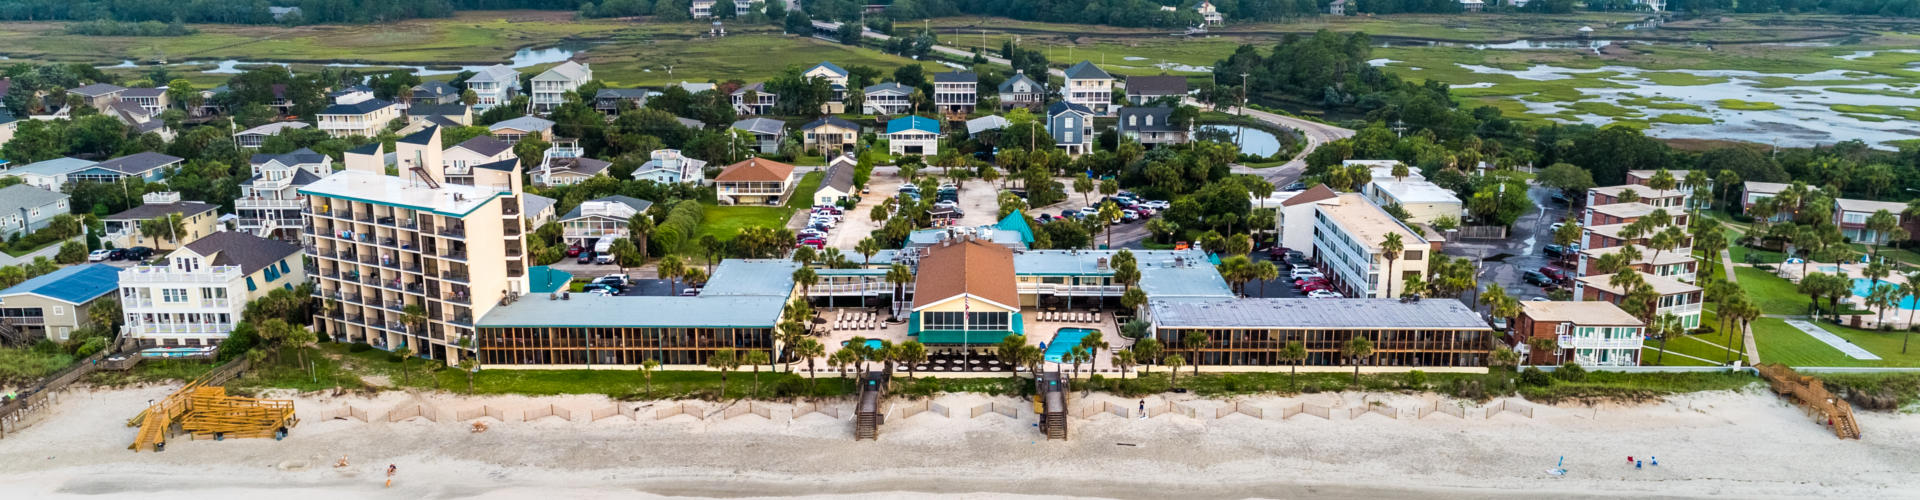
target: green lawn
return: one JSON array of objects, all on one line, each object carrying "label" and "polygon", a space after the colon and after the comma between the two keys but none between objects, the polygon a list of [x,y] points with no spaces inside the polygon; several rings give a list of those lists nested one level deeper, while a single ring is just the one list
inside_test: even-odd
[{"label": "green lawn", "polygon": [[1746,291],[1749,298],[1759,305],[1765,314],[1803,315],[1808,313],[1809,297],[1797,292],[1795,284],[1768,272],[1749,267],[1736,267],[1735,272],[1740,287]]},{"label": "green lawn", "polygon": [[704,235],[711,235],[723,241],[730,240],[744,227],[785,227],[795,210],[811,207],[812,194],[818,189],[822,174],[818,172],[811,172],[803,176],[784,206],[758,206],[708,205],[705,210],[705,220],[697,233],[687,240],[687,245],[693,245]]},{"label": "green lawn", "polygon": [[1849,328],[1828,323],[1817,323],[1824,329],[1883,358],[1877,361],[1855,359],[1791,326],[1781,319],[1762,318],[1753,323],[1754,335],[1760,349],[1762,362],[1779,362],[1794,366],[1863,366],[1920,367],[1920,347],[1911,348],[1908,354],[1901,354],[1900,349],[1904,333],[1885,333]]},{"label": "green lawn", "polygon": [[[1653,348],[1658,346],[1650,340],[1642,350],[1641,366],[1720,366],[1719,363],[1710,363],[1671,354],[1679,352],[1680,342],[1676,341],[1670,341],[1667,355],[1663,356],[1661,352]],[[1693,353],[1687,353],[1697,355]]]}]

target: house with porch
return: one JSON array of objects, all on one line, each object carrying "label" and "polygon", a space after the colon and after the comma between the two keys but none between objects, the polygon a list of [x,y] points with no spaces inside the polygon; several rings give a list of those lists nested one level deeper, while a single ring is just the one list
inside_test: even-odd
[{"label": "house with porch", "polygon": [[1112,110],[1112,88],[1116,78],[1088,61],[1083,60],[1065,70],[1065,84],[1061,91],[1063,99],[1067,102],[1082,106],[1098,116],[1109,116]]},{"label": "house with porch", "polygon": [[458,103],[462,96],[462,91],[443,80],[431,80],[412,87],[412,93],[409,104],[414,105],[422,104],[441,105]]},{"label": "house with porch", "polygon": [[478,99],[473,108],[477,111],[484,111],[495,106],[508,104],[520,90],[520,74],[512,68],[505,65],[498,64],[481,69],[465,82],[468,89],[476,93]]},{"label": "house with porch", "polygon": [[737,113],[743,115],[760,115],[770,113],[778,101],[778,95],[767,91],[763,82],[757,82],[742,86],[731,93],[731,101]]},{"label": "house with porch", "polygon": [[385,130],[389,123],[400,116],[398,108],[392,103],[368,96],[349,95],[338,98],[335,103],[316,114],[319,128],[335,138],[357,137],[370,138]]},{"label": "house with porch", "polygon": [[938,154],[938,143],[940,136],[940,123],[932,118],[917,116],[904,116],[889,121],[886,134],[889,144],[889,153],[895,155],[910,155],[933,156]]},{"label": "house with porch", "polygon": [[1002,82],[998,87],[999,106],[1004,109],[1010,109],[1016,107],[1022,107],[1034,110],[1040,109],[1045,103],[1047,91],[1041,83],[1025,75],[1023,70],[1016,70],[1016,74]]},{"label": "house with porch", "polygon": [[1180,124],[1172,123],[1173,108],[1165,107],[1135,107],[1129,106],[1118,109],[1118,129],[1122,135],[1131,139],[1150,149],[1189,142],[1188,124]]},{"label": "house with porch", "polygon": [[[142,205],[102,218],[106,233],[101,237],[103,241],[112,244],[114,248],[148,247],[158,250],[169,250],[181,247],[207,235],[217,232],[217,205],[194,201],[181,200],[178,192],[157,192],[144,194]],[[182,222],[181,227],[153,237],[142,234],[139,223],[169,216],[178,216]]]},{"label": "house with porch", "polygon": [[[1571,362],[1587,367],[1638,366],[1645,339],[1645,323],[1611,303],[1602,301],[1560,302],[1522,301],[1520,314],[1514,323],[1515,340],[1514,351],[1526,353],[1523,363],[1535,365],[1558,365]],[[1528,343],[1529,339],[1551,339],[1557,342],[1558,349],[1551,351],[1534,351]]]},{"label": "house with porch", "polygon": [[1094,138],[1093,123],[1094,113],[1087,107],[1070,102],[1060,101],[1049,106],[1047,114],[1047,128],[1057,147],[1063,148],[1071,155],[1078,155],[1091,152]]},{"label": "house with porch", "polygon": [[824,79],[830,86],[832,93],[827,102],[822,104],[822,112],[829,115],[844,113],[845,100],[849,92],[849,82],[850,72],[828,61],[823,61],[802,72],[802,78],[809,80],[816,78]]},{"label": "house with porch", "polygon": [[234,134],[235,143],[241,148],[252,149],[260,147],[267,138],[281,133],[286,130],[295,129],[303,129],[309,127],[308,123],[297,121],[280,121],[266,124],[250,128]]},{"label": "house with porch", "polygon": [[30,344],[42,338],[58,342],[69,341],[75,331],[91,325],[91,309],[101,298],[111,296],[118,286],[119,268],[99,263],[89,263],[65,267],[48,274],[29,279],[0,291],[0,339],[10,344]]},{"label": "house with porch", "polygon": [[724,168],[714,179],[717,199],[723,204],[742,205],[777,205],[783,202],[797,180],[792,165],[762,158],[752,158]]},{"label": "house with porch", "polygon": [[654,204],[650,201],[619,195],[612,195],[583,202],[559,218],[562,229],[563,242],[590,248],[596,241],[605,236],[629,237],[629,220],[636,214],[644,213]]},{"label": "house with porch", "polygon": [[913,108],[910,97],[914,89],[895,82],[885,82],[866,87],[863,91],[864,95],[862,110],[863,114],[883,115],[906,114]]},{"label": "house with porch", "polygon": [[271,239],[301,242],[305,232],[301,209],[304,205],[304,197],[298,194],[298,189],[313,183],[333,172],[332,157],[303,148],[290,153],[278,155],[254,154],[249,160],[252,177],[241,184],[241,197],[235,200],[236,229],[241,232]]},{"label": "house with porch", "polygon": [[137,178],[150,182],[164,180],[167,169],[177,167],[183,162],[182,158],[155,152],[143,152],[107,160],[67,174],[67,181],[72,182],[117,182],[131,178]]},{"label": "house with porch", "polygon": [[860,133],[859,125],[851,121],[832,116],[828,116],[804,124],[801,128],[803,135],[803,149],[815,151],[824,156],[836,156],[844,152],[852,152],[857,146]]},{"label": "house with porch", "polygon": [[644,106],[650,94],[649,89],[639,88],[629,88],[625,89],[613,88],[605,88],[598,91],[594,97],[594,106],[596,110],[611,115],[618,115],[622,102],[630,104],[632,109],[640,109]]},{"label": "house with porch", "polygon": [[1016,283],[1013,249],[983,240],[968,237],[949,239],[926,249],[916,272],[908,333],[934,352],[980,350],[991,351],[1000,340],[1008,335],[1025,333],[1025,322],[1020,309],[1020,297]]},{"label": "house with porch", "polygon": [[650,152],[650,160],[634,171],[632,175],[637,180],[647,180],[664,184],[687,183],[699,183],[704,181],[707,161],[686,157],[679,150],[669,149],[663,149]]},{"label": "house with porch", "polygon": [[530,104],[534,112],[547,113],[565,102],[565,94],[576,90],[583,84],[594,79],[590,65],[569,60],[553,67],[531,78],[531,95]]},{"label": "house with porch", "polygon": [[954,71],[934,74],[934,104],[938,113],[960,115],[972,113],[978,103],[978,75],[970,71]]},{"label": "house with porch", "polygon": [[37,187],[50,191],[60,192],[66,184],[71,181],[70,175],[93,167],[98,162],[67,157],[62,157],[15,167],[0,173],[0,178],[15,177],[22,179],[25,185]]},{"label": "house with porch", "polygon": [[744,132],[754,137],[754,142],[757,152],[765,154],[771,154],[778,153],[786,138],[785,123],[779,120],[757,117],[735,121],[730,128]]},{"label": "house with porch", "polygon": [[555,123],[553,121],[531,116],[524,116],[501,121],[489,126],[490,134],[494,137],[510,143],[517,143],[522,139],[529,136],[538,137],[542,140],[550,143],[554,141],[552,130]]},{"label": "house with porch", "polygon": [[298,243],[266,239],[240,232],[218,232],[167,254],[163,264],[137,266],[121,271],[119,278],[119,294],[125,321],[120,334],[146,347],[193,347],[217,345],[226,339],[240,321],[247,304],[265,296],[275,289],[291,290],[306,281],[301,247]]},{"label": "house with porch", "polygon": [[24,184],[18,184],[0,188],[0,240],[31,233],[47,227],[54,217],[58,215],[71,213],[70,198],[67,194]]},{"label": "house with porch", "polygon": [[1178,99],[1186,97],[1188,90],[1188,83],[1186,77],[1180,76],[1160,75],[1162,76],[1134,76],[1126,79],[1125,96],[1130,106],[1145,106],[1152,102],[1163,98],[1172,97]]}]

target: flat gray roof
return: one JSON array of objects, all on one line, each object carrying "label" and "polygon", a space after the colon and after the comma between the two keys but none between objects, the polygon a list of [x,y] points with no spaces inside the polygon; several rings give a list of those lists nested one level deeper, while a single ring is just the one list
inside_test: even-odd
[{"label": "flat gray roof", "polygon": [[1157,327],[1321,329],[1414,329],[1491,330],[1490,326],[1460,301],[1451,299],[1432,299],[1404,303],[1397,299],[1246,298],[1242,299],[1184,299],[1150,300],[1148,306]]},{"label": "flat gray roof", "polygon": [[1224,298],[1231,299],[1235,296],[1225,280],[1212,265],[1204,263],[1190,267],[1142,267],[1140,286],[1150,299],[1189,298]]},{"label": "flat gray roof", "polygon": [[798,262],[782,259],[728,259],[722,261],[714,270],[707,283],[700,293],[700,297],[723,296],[773,296],[783,300],[792,293],[795,285],[791,274],[801,266]]},{"label": "flat gray roof", "polygon": [[[1029,250],[1014,253],[1014,265],[1016,274],[1027,275],[1077,275],[1110,274],[1110,269],[1100,269],[1098,260],[1104,258],[1110,260],[1117,250]],[[1203,253],[1196,250],[1177,251],[1173,250],[1130,250],[1144,276],[1146,268],[1155,267],[1168,268],[1186,266],[1203,266],[1211,270],[1210,263]]]},{"label": "flat gray roof", "polygon": [[779,322],[785,303],[785,296],[681,297],[645,296],[639,297],[572,294],[570,300],[554,300],[538,295],[524,297],[509,305],[494,308],[477,322],[478,327],[682,327],[705,328],[734,327],[771,327]]}]

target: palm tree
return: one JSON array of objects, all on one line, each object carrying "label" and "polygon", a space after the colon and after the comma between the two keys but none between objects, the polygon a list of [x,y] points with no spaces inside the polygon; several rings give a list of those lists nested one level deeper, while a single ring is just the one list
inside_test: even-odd
[{"label": "palm tree", "polygon": [[1155,338],[1141,338],[1136,341],[1130,350],[1132,352],[1134,361],[1141,365],[1143,374],[1150,371],[1150,367],[1154,360],[1159,358],[1161,351],[1160,343]]},{"label": "palm tree", "polygon": [[[1264,287],[1265,283],[1278,278],[1278,267],[1271,261],[1262,260],[1254,263],[1248,272],[1251,278],[1259,282],[1260,295],[1264,298]],[[1418,280],[1418,277],[1410,278],[1410,281]]]},{"label": "palm tree", "polygon": [[1386,292],[1385,296],[1389,298],[1394,297],[1392,289],[1395,275],[1393,271],[1394,264],[1404,249],[1404,243],[1399,233],[1390,231],[1385,237],[1381,245],[1381,255],[1386,261],[1386,274],[1383,280],[1386,286]]},{"label": "palm tree", "polygon": [[812,268],[803,266],[794,271],[791,276],[794,282],[801,287],[802,297],[809,297],[810,287],[818,283],[819,279],[818,275]]},{"label": "palm tree", "polygon": [[817,372],[815,368],[815,359],[825,356],[824,347],[818,340],[811,338],[802,338],[790,348],[793,354],[806,360],[810,378],[809,387],[813,386],[813,380],[817,378]]},{"label": "palm tree", "polygon": [[915,366],[927,362],[929,356],[925,345],[918,341],[907,341],[895,347],[894,358],[906,366],[910,378],[915,377]]},{"label": "palm tree", "polygon": [[1148,302],[1148,295],[1141,289],[1133,288],[1125,291],[1121,298],[1121,305],[1131,314],[1138,314],[1139,308]]},{"label": "palm tree", "polygon": [[[1905,276],[1906,281],[1900,287],[1899,291],[1902,296],[1906,297],[1908,302],[1920,302],[1920,272],[1912,272]],[[1915,328],[1914,317],[1914,312],[1920,308],[1910,308],[1909,313],[1909,325],[1903,337],[1902,348],[1902,354],[1907,353],[1907,348],[1911,335]]]},{"label": "palm tree", "polygon": [[746,353],[743,363],[753,367],[753,377],[754,385],[753,394],[758,395],[758,390],[759,386],[758,379],[758,367],[761,365],[771,365],[771,360],[767,351],[755,350]]},{"label": "palm tree", "polygon": [[1876,324],[1883,324],[1886,310],[1899,304],[1900,296],[1899,287],[1889,283],[1873,287],[1866,301],[1867,305],[1879,308],[1879,313],[1876,319]]},{"label": "palm tree", "polygon": [[[1023,335],[1013,334],[1002,338],[1001,342],[996,346],[995,353],[997,358],[1002,362],[1014,367],[1024,366],[1021,350],[1026,346],[1027,338]],[[1014,379],[1018,380],[1017,370],[1013,375]]]},{"label": "palm tree", "polygon": [[707,234],[700,237],[698,242],[707,259],[707,271],[710,275],[714,265],[726,251],[728,243],[720,240],[712,234]]},{"label": "palm tree", "polygon": [[1166,356],[1162,363],[1168,367],[1170,371],[1170,385],[1177,387],[1177,379],[1179,368],[1185,365],[1185,359],[1181,356],[1177,354]]},{"label": "palm tree", "polygon": [[471,395],[474,389],[474,377],[480,366],[480,364],[476,357],[467,356],[462,358],[457,364],[460,369],[466,372],[468,384],[468,394]]},{"label": "palm tree", "polygon": [[1091,360],[1092,355],[1084,345],[1076,345],[1071,347],[1065,358],[1073,367],[1073,378],[1078,378],[1078,373],[1081,363]]},{"label": "palm tree", "polygon": [[1501,346],[1494,349],[1489,356],[1489,362],[1491,366],[1498,366],[1512,367],[1517,366],[1519,361],[1517,353],[1505,346]]},{"label": "palm tree", "polygon": [[670,254],[661,258],[656,264],[658,277],[670,280],[670,291],[677,291],[679,287],[679,279],[686,269],[684,262],[679,255]]},{"label": "palm tree", "polygon": [[871,256],[882,249],[879,241],[871,236],[869,236],[856,243],[855,251],[863,256],[863,267],[870,265]]},{"label": "palm tree", "polygon": [[1018,357],[1022,364],[1028,367],[1030,373],[1034,373],[1036,377],[1040,370],[1040,365],[1044,360],[1044,352],[1040,350],[1037,346],[1029,345],[1023,345],[1018,351]]},{"label": "palm tree", "polygon": [[1202,331],[1193,330],[1185,333],[1182,338],[1182,342],[1185,348],[1189,350],[1193,355],[1193,372],[1197,375],[1200,362],[1199,350],[1206,347],[1209,343],[1209,339],[1207,333]]},{"label": "palm tree", "polygon": [[629,237],[638,248],[643,263],[648,254],[649,237],[655,231],[655,225],[648,214],[643,211],[630,216],[627,222]]},{"label": "palm tree", "polygon": [[1122,217],[1122,212],[1115,203],[1107,202],[1100,206],[1096,215],[1099,219],[1098,223],[1104,228],[1106,235],[1107,247],[1112,248],[1112,226]]},{"label": "palm tree", "polygon": [[899,314],[898,306],[901,302],[904,295],[904,285],[913,282],[915,277],[910,269],[903,264],[895,263],[889,269],[885,277],[887,283],[894,285],[895,289],[891,299],[893,306],[888,308],[896,320]]},{"label": "palm tree", "polygon": [[1362,336],[1356,335],[1342,346],[1342,351],[1352,362],[1354,367],[1353,378],[1355,386],[1359,384],[1358,376],[1361,359],[1372,355],[1374,348],[1373,343],[1369,340]]},{"label": "palm tree", "polygon": [[1278,353],[1278,358],[1282,361],[1288,363],[1290,366],[1289,387],[1296,387],[1295,383],[1297,375],[1297,368],[1308,356],[1308,352],[1302,341],[1289,341]]},{"label": "palm tree", "polygon": [[1673,336],[1685,332],[1679,317],[1670,313],[1661,315],[1649,326],[1648,331],[1649,335],[1654,337],[1659,342],[1659,353],[1656,357],[1656,365],[1661,365],[1664,357],[1666,343]]},{"label": "palm tree", "polygon": [[726,399],[727,375],[728,371],[737,368],[740,362],[732,348],[723,348],[712,352],[705,366],[720,371],[722,384],[719,396],[722,400]]},{"label": "palm tree", "polygon": [[1090,195],[1094,193],[1096,188],[1096,182],[1091,178],[1084,175],[1078,175],[1073,182],[1073,187],[1075,191],[1083,195],[1083,203],[1091,205]]},{"label": "palm tree", "polygon": [[842,379],[846,379],[847,370],[860,363],[860,356],[858,352],[854,350],[846,348],[842,348],[827,358],[830,367],[837,368]]},{"label": "palm tree", "polygon": [[1081,339],[1078,346],[1086,348],[1090,353],[1088,360],[1089,364],[1089,371],[1097,370],[1097,356],[1101,350],[1109,347],[1109,344],[1104,340],[1103,335],[1100,331],[1096,330],[1089,333]]},{"label": "palm tree", "polygon": [[416,354],[414,346],[410,344],[404,344],[397,349],[395,353],[400,359],[400,364],[399,368],[403,376],[403,386],[410,386],[410,371],[408,367],[408,363]]},{"label": "palm tree", "polygon": [[1112,365],[1120,370],[1122,381],[1126,378],[1127,371],[1135,364],[1134,353],[1130,350],[1116,350],[1112,352]]},{"label": "palm tree", "polygon": [[1532,348],[1534,352],[1544,353],[1551,352],[1555,360],[1555,364],[1558,364],[1558,360],[1561,353],[1559,347],[1557,338],[1553,337],[1535,337],[1528,340],[1528,345]]},{"label": "palm tree", "polygon": [[1881,261],[1876,260],[1868,264],[1862,271],[1862,275],[1871,280],[1870,288],[1878,288],[1880,280],[1891,275],[1894,271],[1891,266]]},{"label": "palm tree", "polygon": [[656,359],[651,358],[643,360],[640,369],[645,385],[648,399],[653,397],[651,385],[651,380],[654,373],[658,370],[661,365],[660,361]]}]

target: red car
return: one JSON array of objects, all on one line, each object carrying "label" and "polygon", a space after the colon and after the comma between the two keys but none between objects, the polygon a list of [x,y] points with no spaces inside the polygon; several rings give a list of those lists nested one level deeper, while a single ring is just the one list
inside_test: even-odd
[{"label": "red car", "polygon": [[1323,277],[1313,277],[1309,278],[1305,278],[1293,281],[1296,286],[1302,286],[1308,284],[1312,284],[1316,283],[1323,284],[1329,283],[1327,279]]},{"label": "red car", "polygon": [[570,245],[566,251],[566,257],[577,257],[584,249],[578,245]]},{"label": "red car", "polygon": [[1313,283],[1302,287],[1300,291],[1302,293],[1310,293],[1316,291],[1327,290],[1331,290],[1331,285],[1324,283]]},{"label": "red car", "polygon": [[1565,282],[1569,277],[1568,273],[1564,270],[1554,266],[1545,266],[1538,269],[1543,274],[1557,282]]},{"label": "red car", "polygon": [[808,246],[812,247],[818,250],[824,250],[825,244],[824,240],[815,238],[817,239],[811,239],[803,240],[797,243],[795,247]]}]

